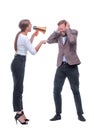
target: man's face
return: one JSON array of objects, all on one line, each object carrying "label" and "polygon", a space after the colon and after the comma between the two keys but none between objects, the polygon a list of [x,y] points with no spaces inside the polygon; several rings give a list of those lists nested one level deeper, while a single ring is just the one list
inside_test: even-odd
[{"label": "man's face", "polygon": [[62,24],[58,26],[58,31],[63,35],[65,35],[66,28],[65,24]]}]

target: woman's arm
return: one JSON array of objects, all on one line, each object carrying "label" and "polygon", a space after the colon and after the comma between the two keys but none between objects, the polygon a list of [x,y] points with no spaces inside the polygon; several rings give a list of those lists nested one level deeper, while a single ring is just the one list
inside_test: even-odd
[{"label": "woman's arm", "polygon": [[41,45],[46,43],[46,40],[41,40],[37,46],[36,45],[35,49],[37,53],[39,49],[40,49]]},{"label": "woman's arm", "polygon": [[38,35],[39,31],[37,29],[32,35],[30,39],[31,44],[32,43],[34,39],[34,37]]}]

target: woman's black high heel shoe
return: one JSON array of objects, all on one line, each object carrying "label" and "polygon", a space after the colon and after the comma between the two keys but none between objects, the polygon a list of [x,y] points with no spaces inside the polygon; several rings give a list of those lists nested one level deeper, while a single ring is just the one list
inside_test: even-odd
[{"label": "woman's black high heel shoe", "polygon": [[19,120],[18,119],[23,115],[23,113],[19,114],[17,113],[15,116],[16,124],[17,122],[18,121],[23,125],[29,124],[26,122],[26,120],[23,122],[22,122]]},{"label": "woman's black high heel shoe", "polygon": [[25,121],[29,122],[28,121],[30,120],[26,118]]},{"label": "woman's black high heel shoe", "polygon": [[[30,120],[26,118],[25,121],[29,122],[28,121]],[[22,111],[22,114],[24,114],[24,111]]]}]

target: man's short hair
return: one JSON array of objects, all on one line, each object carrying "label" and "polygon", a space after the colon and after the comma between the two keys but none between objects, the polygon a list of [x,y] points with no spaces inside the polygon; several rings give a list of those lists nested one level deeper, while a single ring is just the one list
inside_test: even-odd
[{"label": "man's short hair", "polygon": [[60,20],[57,24],[58,26],[62,24],[65,24],[66,26],[67,22],[66,20]]}]

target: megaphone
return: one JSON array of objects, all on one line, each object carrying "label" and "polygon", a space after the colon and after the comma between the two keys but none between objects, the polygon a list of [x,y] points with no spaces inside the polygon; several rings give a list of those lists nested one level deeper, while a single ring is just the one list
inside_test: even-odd
[{"label": "megaphone", "polygon": [[40,31],[43,33],[47,32],[46,31],[46,27],[33,26],[33,29]]}]

